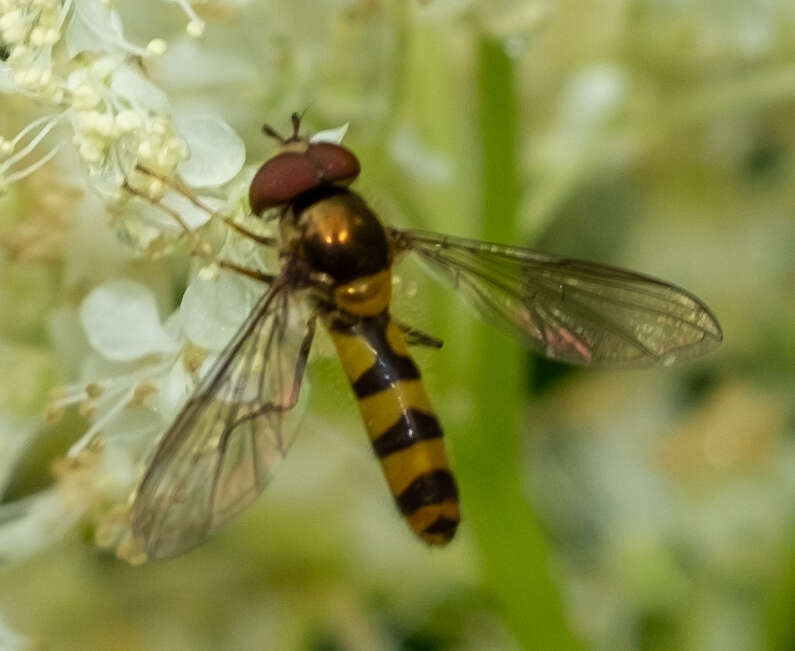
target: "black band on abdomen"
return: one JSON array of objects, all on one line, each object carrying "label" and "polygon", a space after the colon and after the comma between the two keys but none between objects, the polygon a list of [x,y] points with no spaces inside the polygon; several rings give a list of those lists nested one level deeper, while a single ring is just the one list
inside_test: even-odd
[{"label": "black band on abdomen", "polygon": [[440,515],[434,522],[422,531],[423,534],[429,534],[433,535],[437,534],[443,536],[447,541],[453,538],[459,524],[460,520],[450,518]]},{"label": "black band on abdomen", "polygon": [[433,414],[411,408],[402,412],[396,423],[371,442],[377,457],[382,458],[412,446],[418,441],[442,437],[443,433],[437,418]]},{"label": "black band on abdomen", "polygon": [[458,494],[457,486],[453,475],[447,470],[439,469],[426,473],[414,479],[411,483],[396,499],[398,507],[404,515],[409,515],[426,505],[441,503],[448,500],[458,500]]},{"label": "black band on abdomen", "polygon": [[412,359],[395,354],[385,345],[379,352],[379,356],[375,363],[357,379],[352,384],[353,390],[358,398],[363,398],[392,387],[400,381],[405,380],[420,379],[420,373]]}]

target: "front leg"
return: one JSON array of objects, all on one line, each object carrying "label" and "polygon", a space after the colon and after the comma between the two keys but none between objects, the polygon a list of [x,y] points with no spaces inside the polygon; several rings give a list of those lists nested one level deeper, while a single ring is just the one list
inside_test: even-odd
[{"label": "front leg", "polygon": [[420,330],[396,320],[395,322],[406,337],[407,344],[411,346],[418,346],[439,349],[443,346],[443,341]]}]

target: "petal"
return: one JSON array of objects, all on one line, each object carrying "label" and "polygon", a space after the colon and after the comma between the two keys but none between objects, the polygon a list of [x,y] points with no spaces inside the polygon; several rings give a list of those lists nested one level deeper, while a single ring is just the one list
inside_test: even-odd
[{"label": "petal", "polygon": [[[197,199],[207,208],[212,212],[198,207],[181,193],[173,192],[169,192],[163,198],[161,202],[177,212],[190,230],[195,230],[207,222],[212,217],[213,212],[221,209],[224,204],[223,200],[212,197],[198,196]],[[167,217],[173,222],[173,218]]]},{"label": "petal", "polygon": [[17,501],[0,505],[0,557],[5,562],[20,560],[32,555],[60,538],[82,515],[77,509],[69,508],[61,491],[56,488],[40,492]]},{"label": "petal", "polygon": [[251,294],[241,280],[228,273],[223,273],[213,280],[197,276],[185,291],[180,309],[187,337],[198,346],[210,350],[221,350],[234,335],[252,308]]},{"label": "petal", "polygon": [[[125,227],[131,235],[136,237],[139,245],[145,247],[151,238],[157,236],[160,230],[175,233],[181,232],[182,228],[173,216],[158,206],[143,202],[134,202],[126,205],[119,213],[125,220]],[[224,200],[213,197],[199,195],[195,197],[208,209],[199,208],[182,194],[174,191],[167,191],[159,203],[174,210],[189,229],[194,230],[205,224],[216,212],[221,210],[225,204]],[[137,220],[153,230],[152,235],[145,231],[139,233],[134,227]]]},{"label": "petal", "polygon": [[0,415],[0,495],[2,495],[5,488],[10,480],[18,459],[22,456],[29,445],[34,441],[35,435],[33,422],[17,422],[13,417],[6,415]]},{"label": "petal", "polygon": [[119,21],[114,18],[115,10],[110,9],[106,4],[92,0],[75,0],[74,9],[70,23],[67,28],[65,41],[68,55],[74,57],[84,51],[90,51],[115,50],[114,44],[123,39],[119,27]]},{"label": "petal", "polygon": [[151,66],[156,71],[157,79],[166,87],[183,91],[196,88],[204,91],[209,87],[227,87],[231,85],[244,86],[259,83],[260,74],[252,59],[231,48],[219,48],[207,49],[207,42],[199,42],[185,34],[183,37],[169,38],[169,47],[165,54],[151,62]]},{"label": "petal", "polygon": [[148,109],[156,113],[165,114],[169,112],[170,104],[167,94],[150,81],[138,70],[126,64],[119,67],[113,74],[110,86],[112,91],[131,102],[134,106]]},{"label": "petal", "polygon": [[190,158],[180,164],[178,171],[183,180],[190,185],[196,187],[219,186],[229,181],[241,170],[245,160],[245,147],[243,141],[229,125],[220,117],[212,115],[177,116],[175,121],[178,131],[187,144],[190,152]]},{"label": "petal", "polygon": [[177,416],[180,409],[195,388],[195,383],[185,369],[184,364],[179,361],[158,381],[157,405],[160,418],[168,424]]},{"label": "petal", "polygon": [[153,293],[145,286],[129,280],[117,280],[105,284],[93,290],[84,300],[80,309],[81,319],[91,346],[106,358],[115,361],[130,361],[152,353],[175,352],[178,348],[177,342],[168,335],[162,327]]},{"label": "petal", "polygon": [[5,93],[11,93],[16,92],[16,86],[14,82],[14,70],[7,63],[0,62],[0,92]]},{"label": "petal", "polygon": [[310,142],[327,142],[335,144],[340,144],[344,138],[349,127],[349,123],[347,122],[336,128],[319,131],[313,134],[310,138]]}]

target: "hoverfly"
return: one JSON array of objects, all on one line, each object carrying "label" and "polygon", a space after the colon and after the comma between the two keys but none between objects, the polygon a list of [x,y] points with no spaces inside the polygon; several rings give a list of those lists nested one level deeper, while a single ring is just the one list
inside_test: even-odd
[{"label": "hoverfly", "polygon": [[[444,545],[453,538],[460,520],[458,490],[443,447],[442,432],[409,351],[409,345],[441,346],[441,342],[393,319],[390,310],[393,264],[406,253],[417,256],[442,276],[487,319],[506,329],[531,350],[554,360],[588,366],[629,367],[668,365],[712,351],[723,340],[720,325],[708,307],[689,292],[666,282],[623,269],[511,247],[416,230],[402,230],[384,225],[360,195],[349,188],[361,169],[354,154],[342,145],[312,141],[299,133],[300,117],[292,114],[293,135],[285,138],[266,125],[263,131],[280,142],[280,150],[260,167],[249,188],[250,209],[257,215],[273,210],[279,226],[279,238],[250,237],[278,249],[282,268],[274,275],[254,274],[269,285],[241,327],[164,434],[133,497],[130,522],[134,538],[150,558],[172,557],[201,542],[208,534],[252,503],[267,483],[275,462],[288,451],[291,435],[284,422],[297,401],[317,321],[328,331],[358,402],[364,423],[397,506],[412,530],[429,545]],[[300,307],[308,308],[308,318],[295,322]]]}]

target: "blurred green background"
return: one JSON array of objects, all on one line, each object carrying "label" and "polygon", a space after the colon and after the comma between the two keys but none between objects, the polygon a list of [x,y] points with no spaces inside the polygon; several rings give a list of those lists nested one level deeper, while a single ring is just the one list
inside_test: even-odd
[{"label": "blurred green background", "polygon": [[[573,369],[531,357],[502,334],[476,322],[449,291],[405,269],[395,310],[446,342],[442,351],[416,352],[448,440],[461,491],[464,521],[458,539],[446,549],[427,549],[412,536],[395,512],[336,359],[321,354],[310,368],[311,404],[300,440],[262,500],[203,546],[178,560],[132,568],[93,546],[90,525],[79,526],[28,559],[0,566],[0,619],[39,649],[499,650],[522,649],[793,651],[795,644],[795,8],[790,1],[700,3],[687,1],[477,2],[467,0],[228,3],[198,5],[209,29],[198,44],[180,37],[183,19],[167,5],[119,2],[130,37],[166,35],[172,48],[150,72],[176,104],[204,106],[223,115],[245,139],[252,165],[271,152],[258,130],[263,120],[285,129],[290,112],[309,106],[304,123],[311,130],[352,123],[346,142],[363,161],[357,188],[390,223],[522,245],[640,270],[688,288],[707,302],[722,322],[726,339],[715,355],[680,367],[618,372]],[[156,290],[165,315],[179,303],[187,261],[138,261],[116,240],[99,203],[84,190],[79,168],[49,166],[0,197],[0,422],[6,444],[29,440],[5,493],[7,504],[49,483],[51,461],[85,425],[77,415],[46,428],[39,417],[52,385],[74,379],[79,360],[69,355],[75,311],[86,291],[112,277],[134,277]],[[35,115],[35,104],[2,99],[1,132],[12,135]],[[76,208],[65,215],[58,200]]]}]

